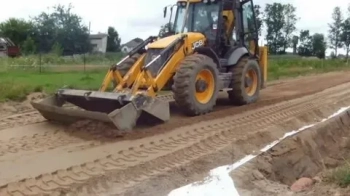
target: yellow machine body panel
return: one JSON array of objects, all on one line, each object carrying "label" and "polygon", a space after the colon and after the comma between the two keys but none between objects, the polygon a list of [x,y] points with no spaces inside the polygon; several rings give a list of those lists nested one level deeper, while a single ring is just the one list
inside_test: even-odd
[{"label": "yellow machine body panel", "polygon": [[[144,62],[146,54],[143,54],[135,63],[131,68],[126,74],[123,78],[117,78],[118,84],[116,88],[117,91],[121,91],[121,92],[132,85],[137,78],[138,76],[141,72],[141,68],[144,64]],[[116,78],[114,73],[114,79]],[[110,84],[106,84],[107,86]],[[117,71],[112,71],[115,72]]]},{"label": "yellow machine body panel", "polygon": [[[170,36],[163,38],[162,38],[152,43],[147,46],[149,48],[157,48],[161,49],[162,48],[166,48],[171,43],[177,39],[181,37],[182,34],[177,34],[175,35]],[[206,39],[205,36],[203,34],[194,32],[190,32],[186,33],[183,33],[187,35],[186,41],[187,43],[185,44],[190,44],[186,46],[184,47],[190,47],[191,42],[192,43],[197,42],[195,41],[203,40],[203,43]]]},{"label": "yellow machine body panel", "polygon": [[[206,39],[204,35],[200,33],[194,33],[190,32],[190,33],[179,34],[160,39],[146,46],[150,49],[162,49],[168,46],[177,39],[184,35],[186,36],[183,43],[180,42],[179,44],[175,45],[174,53],[172,53],[171,57],[167,63],[164,66],[160,73],[154,78],[151,75],[148,71],[144,71],[139,74],[132,88],[132,94],[142,93],[146,92],[143,90],[138,90],[142,87],[147,87],[146,95],[153,97],[157,96],[157,92],[154,91],[154,89],[162,89],[168,82],[173,76],[180,62],[187,56],[193,53],[195,49],[191,46],[195,43],[205,43]],[[134,74],[133,71],[135,70],[131,70],[128,74]]]}]

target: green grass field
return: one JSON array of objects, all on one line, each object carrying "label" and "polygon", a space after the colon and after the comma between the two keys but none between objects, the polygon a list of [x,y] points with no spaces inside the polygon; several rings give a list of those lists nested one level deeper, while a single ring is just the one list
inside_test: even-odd
[{"label": "green grass field", "polygon": [[[118,54],[105,57],[92,56],[86,57],[86,66],[83,66],[84,62],[82,57],[72,59],[48,55],[41,58],[46,60],[38,64],[38,56],[24,57],[12,59],[0,58],[0,101],[12,100],[19,101],[25,99],[26,95],[32,92],[44,91],[46,93],[53,93],[59,88],[66,86],[81,89],[98,89],[109,66],[119,60],[121,55]],[[270,58],[268,68],[268,81],[284,78],[294,77],[304,75],[322,73],[333,71],[350,69],[350,65],[341,60],[320,60],[316,59],[286,58],[281,57],[277,58]]]},{"label": "green grass field", "polygon": [[325,174],[325,178],[324,181],[326,182],[333,183],[343,188],[348,187],[350,184],[350,163],[347,161],[345,161],[345,164],[340,166],[333,169],[327,170]]},{"label": "green grass field", "polygon": [[100,71],[101,72],[96,72],[84,73],[80,72],[54,73],[28,73],[18,71],[20,72],[6,72],[0,73],[0,101],[11,100],[20,101],[25,99],[27,94],[34,92],[39,92],[43,91],[47,93],[53,93],[59,88],[66,86],[74,88],[87,89],[98,89],[98,88],[102,81],[105,73]]}]

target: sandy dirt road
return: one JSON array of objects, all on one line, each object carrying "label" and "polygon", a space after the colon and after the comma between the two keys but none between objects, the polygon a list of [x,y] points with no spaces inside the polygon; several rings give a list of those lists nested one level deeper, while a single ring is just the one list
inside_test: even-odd
[{"label": "sandy dirt road", "polygon": [[[213,159],[212,154],[232,146],[236,147],[234,153],[229,156],[225,154],[219,155],[226,157],[226,161],[233,161],[243,156],[258,147],[262,146],[283,134],[283,130],[271,128],[272,125],[278,125],[300,116],[313,112],[320,118],[330,112],[335,108],[345,104],[350,104],[350,81],[349,72],[342,73],[333,73],[272,83],[262,92],[261,99],[258,103],[241,107],[227,106],[226,100],[219,100],[217,110],[205,116],[188,118],[181,116],[175,111],[172,120],[167,123],[153,127],[139,128],[136,133],[126,135],[122,137],[113,135],[109,126],[99,123],[81,122],[69,127],[47,123],[37,112],[33,111],[4,117],[0,119],[0,195],[18,195],[59,194],[67,192],[77,195],[165,195],[171,190],[203,176],[211,167],[224,161],[218,158]],[[315,115],[311,117],[305,117],[305,122],[315,120]],[[193,165],[192,169],[184,169],[187,164]],[[198,162],[202,157],[204,161]]]}]

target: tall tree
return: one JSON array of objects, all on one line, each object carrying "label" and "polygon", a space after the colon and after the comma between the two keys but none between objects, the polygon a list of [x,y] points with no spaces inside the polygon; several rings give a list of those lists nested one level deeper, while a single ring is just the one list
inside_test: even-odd
[{"label": "tall tree", "polygon": [[335,59],[336,57],[335,53],[333,52],[335,51],[331,51],[330,57],[332,58],[330,59]]},{"label": "tall tree", "polygon": [[326,42],[325,38],[323,34],[315,33],[312,37],[312,51],[313,55],[318,56],[316,57],[324,59],[325,57],[326,46]]},{"label": "tall tree", "polygon": [[341,37],[341,30],[343,19],[342,13],[340,7],[339,8],[338,6],[334,8],[332,15],[333,22],[330,24],[329,25],[329,36],[330,46],[335,52],[335,56],[339,55],[338,54],[338,48],[342,46],[342,43],[340,39]]},{"label": "tall tree", "polygon": [[300,46],[298,48],[298,54],[301,56],[312,56],[313,53],[312,36],[310,36],[310,34],[309,30],[301,30],[300,33]]},{"label": "tall tree", "polygon": [[116,31],[114,27],[108,27],[108,32],[107,47],[107,51],[110,52],[118,52],[120,51],[120,47],[121,39],[119,36],[118,32]]},{"label": "tall tree", "polygon": [[346,56],[347,60],[349,58],[350,46],[350,17],[344,21],[342,25],[342,29],[340,41],[342,42],[345,48],[346,52]]},{"label": "tall tree", "polygon": [[37,49],[36,50],[36,45],[34,40],[33,40],[31,36],[28,36],[26,40],[25,40],[21,46],[21,52],[26,55],[33,54],[35,53]]},{"label": "tall tree", "polygon": [[27,36],[31,34],[33,32],[34,28],[33,24],[30,22],[26,21],[22,19],[11,18],[2,23],[0,23],[0,35],[6,37],[10,38],[16,45],[22,46],[22,45],[27,38]]},{"label": "tall tree", "polygon": [[258,32],[258,33],[260,37],[262,32],[263,20],[261,10],[261,9],[260,5],[254,5],[254,10],[256,19]]},{"label": "tall tree", "polygon": [[269,50],[272,54],[276,54],[282,51],[283,53],[283,49],[285,41],[282,30],[285,25],[284,16],[284,6],[280,3],[275,3],[271,4],[266,4],[264,17],[264,21],[267,28],[267,32],[266,39],[269,46]]},{"label": "tall tree", "polygon": [[284,25],[283,27],[284,39],[284,50],[285,52],[287,48],[291,46],[292,42],[292,33],[295,32],[296,28],[297,17],[295,11],[296,13],[296,7],[295,7],[291,4],[286,4],[284,5],[283,6]]},{"label": "tall tree", "polygon": [[293,54],[296,54],[297,52],[297,46],[299,42],[299,36],[294,35],[292,39]]},{"label": "tall tree", "polygon": [[347,17],[342,24],[341,33],[341,41],[343,44],[345,48],[346,52],[346,56],[347,60],[349,59],[350,47],[350,4],[349,4],[347,13]]},{"label": "tall tree", "polygon": [[76,14],[72,13],[73,6],[70,3],[68,7],[59,4],[53,7],[53,12],[51,13],[43,12],[38,16],[33,19],[33,20],[36,25],[37,31],[34,33],[36,38],[39,43],[39,49],[46,52],[50,51],[54,45],[54,44],[58,43],[63,49],[63,53],[68,54],[72,54],[76,53],[87,52],[90,48],[89,35],[89,31],[86,26],[82,24],[82,18]]}]

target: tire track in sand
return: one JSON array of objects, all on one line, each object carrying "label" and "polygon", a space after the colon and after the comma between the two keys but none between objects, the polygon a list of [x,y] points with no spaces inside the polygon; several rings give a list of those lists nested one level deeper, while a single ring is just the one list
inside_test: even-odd
[{"label": "tire track in sand", "polygon": [[40,115],[40,113],[32,110],[21,114],[13,115],[3,118],[0,119],[0,130],[17,126],[21,126],[30,124],[39,123],[45,121],[45,118]]},{"label": "tire track in sand", "polygon": [[[58,130],[56,131],[44,132],[39,134],[27,135],[22,137],[12,138],[7,141],[0,141],[0,157],[8,155],[25,151],[39,151],[51,150],[59,147],[66,146],[73,144],[80,144],[79,149],[85,149],[95,147],[117,141],[123,138],[112,139],[104,138],[104,134],[99,131],[94,133],[90,133],[87,137],[83,138],[82,137],[78,137],[68,130]],[[304,107],[304,101],[298,102],[292,102],[279,106],[273,107],[270,111],[263,113],[266,115],[270,115],[279,111],[297,107]],[[321,93],[319,97],[315,98],[314,101],[318,101],[322,99],[331,99],[332,96],[337,96],[337,90],[331,90],[331,92]],[[103,130],[105,127],[94,127],[93,130]],[[85,130],[80,130],[85,132],[89,132]],[[329,97],[326,96],[327,93]]]},{"label": "tire track in sand", "polygon": [[[280,123],[294,116],[302,114],[324,107],[334,104],[334,102],[344,100],[349,104],[349,89],[343,84],[342,86],[313,95],[282,103],[272,106],[245,113],[239,117],[228,117],[211,122],[189,126],[187,129],[183,127],[163,135],[141,140],[123,147],[120,143],[110,144],[103,146],[99,149],[86,149],[84,153],[90,154],[94,151],[100,154],[101,158],[65,169],[58,170],[52,173],[46,173],[35,178],[25,179],[18,182],[10,183],[1,187],[0,191],[0,195],[22,195],[48,193],[49,194],[55,191],[65,189],[69,189],[79,184],[87,183],[94,178],[97,179],[109,173],[118,173],[119,175],[113,177],[115,190],[110,190],[114,193],[119,193],[136,183],[156,174],[167,170],[172,167],[189,161],[200,155],[206,154],[209,148],[214,151],[217,147],[225,146],[234,139],[240,139],[257,130],[275,123]],[[139,165],[165,155],[170,156],[163,162],[152,169],[146,169],[140,173],[136,173],[127,169],[133,166]],[[103,149],[123,149],[116,153],[109,154],[105,157]],[[65,164],[61,162],[60,164],[63,168]],[[102,184],[95,183],[97,187]],[[132,177],[140,177],[134,180]],[[73,157],[77,155],[72,154]],[[115,184],[120,185],[116,187]]]},{"label": "tire track in sand", "polygon": [[[83,133],[78,136],[76,134],[66,130],[61,129],[61,131],[53,131],[53,128],[46,126],[47,131],[33,131],[31,135],[27,130],[25,136],[19,137],[17,136],[13,138],[8,134],[0,132],[0,138],[9,138],[9,142],[0,140],[0,156],[10,153],[16,153],[22,151],[28,151],[40,149],[41,150],[53,149],[58,147],[76,143],[90,141],[93,143],[97,141],[97,144],[92,144],[90,147],[97,145],[101,145],[101,137],[105,139],[103,143],[108,142],[112,142],[108,139],[100,133]],[[5,127],[13,126],[17,126],[46,121],[37,111],[34,111],[23,114],[17,115],[2,119],[0,119],[0,126],[1,128],[1,123],[6,124]],[[268,105],[284,100],[291,99],[305,95],[311,94],[313,92],[307,92],[307,93],[291,95],[286,97],[272,98],[266,100],[262,100],[257,104],[261,106]],[[222,115],[220,111],[228,110],[233,108],[222,107],[218,106],[219,109],[211,114],[208,114],[210,120],[226,116],[227,114]],[[161,95],[160,98],[172,102],[172,95]],[[273,86],[277,87],[282,86],[288,87],[287,83],[283,83]],[[246,109],[255,109],[254,103],[253,105],[248,105]],[[178,124],[179,119],[178,119],[167,124]],[[186,121],[182,121],[182,124],[188,125],[186,118]],[[68,105],[67,108],[72,108],[75,106]],[[32,126],[28,129],[36,129],[36,127]],[[96,127],[96,129],[104,129],[104,127]],[[146,133],[145,137],[151,135]],[[113,142],[121,139],[113,140],[111,141]],[[7,133],[10,131],[12,134],[12,130],[8,130]],[[152,134],[152,131],[147,132]],[[30,118],[28,120],[24,117]],[[189,122],[193,122],[191,119]],[[169,129],[169,126],[165,129]],[[164,129],[164,127],[160,128]]]},{"label": "tire track in sand", "polygon": [[[350,80],[347,73],[337,72],[327,73],[319,75],[313,76],[306,76],[299,78],[286,79],[278,81],[269,82],[267,88],[262,91],[263,97],[264,99],[264,91],[268,95],[265,97],[269,97],[271,93],[267,93],[269,92],[284,91],[281,93],[286,93],[286,91],[298,91],[299,97],[302,95],[309,95],[318,92],[327,88],[330,88],[345,82],[349,82]],[[46,121],[46,119],[41,116],[40,113],[33,109],[24,113],[0,118],[0,130],[6,129],[8,128],[22,126]],[[171,95],[160,95],[160,97],[166,97],[163,99],[171,101],[173,100]],[[281,96],[277,96],[280,99],[276,99],[276,96],[273,96],[270,98],[275,97],[276,101],[282,101]],[[289,96],[285,96],[290,99],[298,97],[296,96]],[[72,108],[75,106],[67,105],[67,108]],[[311,87],[304,86],[300,87],[299,85],[303,85],[306,84]],[[302,94],[300,91],[305,91]],[[220,107],[216,107],[217,110]],[[221,109],[225,109],[222,106]]]}]

